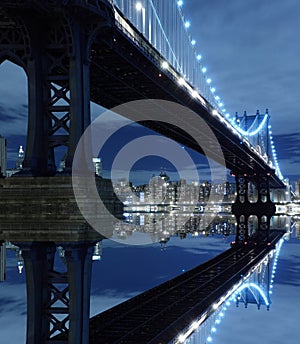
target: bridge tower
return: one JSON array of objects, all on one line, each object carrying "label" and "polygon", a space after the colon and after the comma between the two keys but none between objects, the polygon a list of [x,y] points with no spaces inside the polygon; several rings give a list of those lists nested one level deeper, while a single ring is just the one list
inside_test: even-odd
[{"label": "bridge tower", "polygon": [[81,243],[62,243],[65,253],[65,259],[67,268],[67,272],[60,272],[55,269],[54,262],[56,247],[56,243],[38,242],[29,243],[25,242],[16,244],[21,248],[25,267],[26,274],[27,294],[27,343],[72,343],[77,344],[88,343],[89,339],[89,307],[93,246],[91,242]]},{"label": "bridge tower", "polygon": [[[269,242],[270,226],[271,217],[275,214],[276,208],[270,197],[270,173],[259,173],[252,175],[244,174],[235,174],[236,186],[236,192],[237,194],[235,203],[232,206],[232,211],[235,216],[237,221],[236,232],[236,238],[235,242],[238,244],[245,243],[249,243],[249,241],[253,241],[257,243]],[[250,216],[257,216],[257,231],[250,238],[249,227],[249,220]],[[249,188],[250,182],[256,189],[257,195],[253,197],[249,197]]]},{"label": "bridge tower", "polygon": [[84,131],[90,123],[90,82],[89,69],[92,44],[99,33],[109,30],[112,16],[109,1],[66,1],[62,0],[26,1],[2,0],[0,7],[0,65],[3,61],[8,60],[22,67],[28,77],[28,128],[25,159],[23,165],[23,174],[37,176],[50,176],[56,174],[55,157],[54,150],[59,147],[67,146],[66,163],[66,172],[70,173],[74,154],[78,142]]},{"label": "bridge tower", "polygon": [[[98,34],[110,29],[112,13],[109,1],[63,0],[28,1],[2,0],[0,6],[0,63],[8,60],[22,67],[28,77],[28,128],[24,162],[17,179],[24,179],[23,184],[31,184],[35,190],[38,182],[31,177],[45,178],[51,184],[47,178],[56,175],[55,156],[55,148],[66,147],[67,151],[65,164],[64,179],[70,176],[63,188],[71,186],[71,168],[77,143],[90,122],[90,77],[89,68],[92,45]],[[77,241],[64,244],[67,272],[61,273],[54,270],[54,258],[56,247],[53,242],[30,242],[29,233],[26,242],[15,241],[21,247],[25,263],[27,290],[27,344],[39,344],[56,342],[78,344],[88,343],[89,331],[89,305],[90,293],[92,242]],[[54,180],[51,186],[56,187]],[[44,224],[40,224],[39,231]],[[53,339],[58,334],[58,339]],[[13,188],[9,192],[13,194]]]}]

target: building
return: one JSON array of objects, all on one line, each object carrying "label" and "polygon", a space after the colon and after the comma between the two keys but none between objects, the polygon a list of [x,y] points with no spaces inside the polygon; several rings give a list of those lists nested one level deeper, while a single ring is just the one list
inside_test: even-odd
[{"label": "building", "polygon": [[7,161],[7,142],[5,138],[0,135],[0,176],[1,174],[4,176],[6,175]]},{"label": "building", "polygon": [[296,180],[295,183],[295,196],[296,198],[300,198],[300,180]]},{"label": "building", "polygon": [[93,158],[93,163],[95,171],[95,174],[100,177],[102,176],[102,162],[101,158]]},{"label": "building", "polygon": [[5,243],[1,243],[0,241],[0,282],[1,282],[5,281],[6,277],[6,250]]},{"label": "building", "polygon": [[23,166],[24,156],[25,153],[24,152],[22,144],[19,148],[17,161],[16,162],[16,168],[17,170],[21,170]]},{"label": "building", "polygon": [[6,170],[6,177],[10,177],[22,170],[25,153],[23,149],[23,145],[19,146],[18,155],[16,162],[15,168],[11,168]]}]

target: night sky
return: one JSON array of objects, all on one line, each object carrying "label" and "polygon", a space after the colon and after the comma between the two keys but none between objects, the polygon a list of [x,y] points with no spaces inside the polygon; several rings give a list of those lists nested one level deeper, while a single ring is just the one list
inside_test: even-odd
[{"label": "night sky", "polygon": [[212,84],[216,87],[218,95],[224,100],[225,107],[233,115],[237,111],[240,115],[246,110],[248,114],[255,114],[258,108],[262,114],[268,107],[271,118],[270,122],[272,129],[279,162],[283,175],[292,179],[297,179],[300,174],[300,136],[299,105],[300,85],[299,81],[300,71],[299,57],[300,53],[300,24],[299,20],[300,4],[299,0],[274,0],[270,1],[252,0],[243,1],[239,0],[212,0],[208,1],[186,0],[183,6],[185,17],[191,21],[190,31],[192,38],[196,39],[196,48],[203,57],[203,63],[207,68],[207,74],[212,80]]},{"label": "night sky", "polygon": [[[300,122],[298,116],[300,88],[299,82],[300,72],[299,58],[300,54],[300,2],[296,0],[274,0],[270,1],[248,0],[184,0],[183,13],[191,21],[190,34],[197,41],[196,48],[203,57],[203,63],[207,68],[207,73],[229,112],[233,115],[237,110],[241,115],[245,109],[251,115],[258,109],[263,113],[267,107],[271,116],[272,129],[282,174],[292,180],[298,179],[300,175]],[[177,241],[175,239],[168,244],[167,250],[161,251],[159,245],[137,248],[117,245],[108,241],[104,246],[103,261],[94,264],[94,268],[91,312],[94,314],[142,291],[188,268],[229,247],[229,243],[221,240],[207,241],[203,245],[193,241]],[[245,310],[243,307],[230,309],[214,339],[214,343],[225,344],[280,344],[284,343],[299,344],[299,334],[298,327],[300,311],[299,291],[300,285],[300,243],[293,239],[284,245],[275,282],[272,304],[270,312],[262,308],[259,312],[254,305]],[[25,144],[27,109],[27,100],[26,79],[22,70],[6,62],[0,66],[0,133],[9,139],[9,163],[11,168],[17,157],[17,151],[20,144]],[[24,343],[26,305],[24,276],[17,275],[16,260],[11,256],[8,260],[8,281],[0,285],[0,343]],[[93,107],[94,114],[98,113],[99,108]],[[137,266],[135,258],[138,253],[139,261]]]}]

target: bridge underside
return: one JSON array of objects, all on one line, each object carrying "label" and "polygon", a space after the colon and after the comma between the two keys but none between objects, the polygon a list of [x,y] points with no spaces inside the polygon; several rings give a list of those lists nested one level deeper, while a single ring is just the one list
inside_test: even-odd
[{"label": "bridge underside", "polygon": [[[90,100],[107,108],[111,108],[129,101],[143,99],[160,99],[172,101],[188,107],[205,120],[215,134],[223,151],[227,167],[237,173],[269,172],[271,185],[281,187],[282,183],[276,176],[273,170],[239,138],[218,119],[212,115],[213,108],[205,100],[203,104],[197,99],[192,97],[190,92],[179,85],[177,72],[161,68],[163,58],[155,48],[149,44],[128,21],[129,32],[116,20],[113,10],[108,1],[72,1],[68,2],[60,1],[54,6],[52,1],[46,1],[42,4],[35,1],[26,1],[27,7],[20,7],[19,2],[6,0],[1,3],[0,12],[0,22],[4,34],[0,37],[0,64],[4,59],[9,59],[23,67],[28,75],[29,83],[29,128],[24,166],[29,171],[33,171],[35,175],[50,175],[55,173],[54,148],[61,146],[67,146],[66,172],[70,172],[77,143],[90,121],[89,104]],[[150,121],[142,124],[203,154],[202,148],[188,134],[177,127],[172,127],[167,123]],[[17,31],[18,40],[10,33]],[[210,158],[218,160],[213,154]]]},{"label": "bridge underside", "polygon": [[241,279],[241,275],[246,275],[248,271],[266,256],[283,234],[272,233],[272,245],[259,247],[243,246],[229,250],[209,261],[175,278],[156,287],[94,317],[90,321],[90,344],[102,343],[167,343],[178,336],[182,330],[186,328],[195,320],[207,312],[207,317],[213,313],[213,304]]},{"label": "bridge underside", "polygon": [[[218,139],[224,155],[227,168],[232,170],[236,173],[246,173],[251,174],[262,172],[274,175],[274,171],[260,158],[243,142],[211,114],[212,108],[208,103],[206,108],[179,84],[171,73],[162,69],[161,62],[154,58],[147,50],[148,46],[140,47],[131,43],[133,42],[116,26],[104,33],[94,41],[91,59],[91,100],[109,109],[129,101],[144,99],[161,99],[175,102],[185,106],[196,112],[210,127]],[[141,124],[203,154],[203,150],[188,133],[177,127],[172,127],[169,123],[148,121]],[[275,175],[270,181],[273,186],[283,186]],[[218,161],[218,157],[212,153],[211,158]]]}]

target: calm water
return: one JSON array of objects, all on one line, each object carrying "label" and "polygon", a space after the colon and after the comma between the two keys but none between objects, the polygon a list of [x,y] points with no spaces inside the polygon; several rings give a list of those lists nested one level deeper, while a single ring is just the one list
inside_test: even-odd
[{"label": "calm water", "polygon": [[[217,235],[206,237],[202,235],[195,237],[189,234],[184,240],[173,236],[164,246],[159,243],[142,246],[123,245],[109,240],[103,241],[103,251],[101,260],[93,263],[91,306],[91,315],[96,314],[112,306],[183,272],[199,264],[229,248],[231,239],[222,235]],[[273,291],[271,308],[269,312],[265,309],[257,310],[256,305],[249,305],[248,308],[231,306],[228,310],[222,324],[218,326],[217,332],[213,336],[213,343],[227,344],[274,343],[287,343],[298,344],[298,323],[300,312],[300,300],[299,296],[300,278],[300,242],[293,237],[282,248]],[[19,275],[14,252],[8,250],[7,269],[7,281],[0,284],[1,305],[0,310],[0,333],[1,343],[25,343],[26,309],[25,278],[24,273]]]}]

